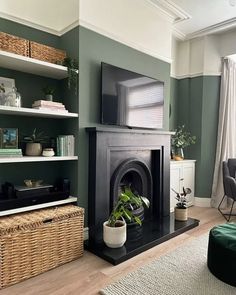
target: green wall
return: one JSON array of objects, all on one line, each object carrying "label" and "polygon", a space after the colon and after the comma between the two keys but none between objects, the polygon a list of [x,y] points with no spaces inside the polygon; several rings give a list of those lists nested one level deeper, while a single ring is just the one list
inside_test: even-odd
[{"label": "green wall", "polygon": [[165,129],[169,130],[169,116],[168,116],[170,89],[170,65],[167,63],[159,60],[108,38],[80,26],[79,41],[79,69],[80,73],[79,80],[79,127],[80,125],[79,134],[79,203],[87,209],[88,203],[88,135],[85,131],[85,127],[94,126],[98,126],[100,121],[100,84],[101,78],[100,74],[101,64],[102,61],[126,69],[159,79],[165,82]]},{"label": "green wall", "polygon": [[178,122],[177,119],[177,111],[176,111],[178,104],[178,80],[174,78],[171,77],[170,80],[170,101],[169,118],[169,130],[175,130],[177,127]]},{"label": "green wall", "polygon": [[58,48],[60,48],[60,37],[57,36],[43,31],[37,30],[28,26],[1,18],[0,19],[0,27],[1,32],[4,32],[10,34],[27,39],[33,41],[37,42],[50,46]]},{"label": "green wall", "polygon": [[172,112],[175,119],[174,127],[185,124],[186,129],[190,131],[192,135],[196,135],[197,139],[196,144],[185,149],[185,154],[186,158],[196,159],[195,194],[196,197],[210,197],[213,177],[216,146],[218,122],[219,95],[220,91],[220,76],[199,76],[199,77],[179,79],[179,80],[172,78],[174,80],[171,84],[171,91],[172,95],[176,101],[173,105]]}]

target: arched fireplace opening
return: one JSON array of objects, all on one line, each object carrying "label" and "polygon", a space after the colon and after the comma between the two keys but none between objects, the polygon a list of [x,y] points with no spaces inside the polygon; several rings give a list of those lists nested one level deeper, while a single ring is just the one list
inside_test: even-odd
[{"label": "arched fireplace opening", "polygon": [[[150,170],[146,164],[140,160],[136,158],[129,158],[121,163],[116,169],[113,174],[111,178],[110,187],[110,210],[111,212],[116,202],[119,195],[126,187],[131,189],[134,194],[143,196],[149,199],[151,206],[152,204],[152,199],[153,195],[152,186],[153,188],[152,179],[152,175]],[[145,210],[142,208],[134,208],[135,211],[142,221],[150,216],[151,207]]]}]

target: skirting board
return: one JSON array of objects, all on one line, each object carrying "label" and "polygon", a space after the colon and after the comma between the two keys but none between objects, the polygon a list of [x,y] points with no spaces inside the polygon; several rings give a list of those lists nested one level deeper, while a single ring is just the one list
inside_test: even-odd
[{"label": "skirting board", "polygon": [[204,198],[194,197],[194,206],[201,207],[211,207],[211,198],[207,197],[208,198]]}]

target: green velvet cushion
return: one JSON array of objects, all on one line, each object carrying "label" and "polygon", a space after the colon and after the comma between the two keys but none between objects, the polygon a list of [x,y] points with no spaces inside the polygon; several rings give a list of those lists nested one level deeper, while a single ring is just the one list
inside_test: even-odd
[{"label": "green velvet cushion", "polygon": [[217,226],[211,229],[209,236],[208,250],[207,263],[208,267],[212,274],[216,276],[219,279],[226,283],[236,287],[236,223],[228,223],[230,224],[225,224]]},{"label": "green velvet cushion", "polygon": [[229,224],[224,224],[214,227],[211,231],[211,233],[215,240],[216,241],[222,246],[231,250],[236,251],[236,223],[227,223]]}]

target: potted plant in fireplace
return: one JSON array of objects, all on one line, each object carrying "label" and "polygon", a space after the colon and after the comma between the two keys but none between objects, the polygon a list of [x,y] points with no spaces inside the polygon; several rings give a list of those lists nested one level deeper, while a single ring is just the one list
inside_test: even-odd
[{"label": "potted plant in fireplace", "polygon": [[181,193],[176,192],[173,188],[172,190],[176,193],[177,204],[176,202],[175,213],[175,220],[180,221],[187,221],[188,217],[187,199],[187,195],[191,193],[191,189],[190,188],[186,188],[186,190],[183,186],[183,192]]},{"label": "potted plant in fireplace", "polygon": [[132,212],[135,203],[137,207],[143,205],[148,208],[150,204],[149,200],[145,197],[137,195],[135,195],[129,187],[125,187],[120,194],[116,203],[107,221],[103,222],[103,238],[106,245],[111,248],[118,248],[123,246],[126,241],[127,233],[127,223],[131,222],[136,224],[140,226],[143,225],[141,219]]}]

